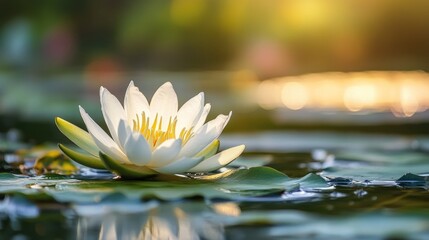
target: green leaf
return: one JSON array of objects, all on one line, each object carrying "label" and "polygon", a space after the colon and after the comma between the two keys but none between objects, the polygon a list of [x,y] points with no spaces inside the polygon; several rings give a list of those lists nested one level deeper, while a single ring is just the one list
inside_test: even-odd
[{"label": "green leaf", "polygon": [[79,147],[86,151],[94,156],[98,156],[99,149],[98,148],[89,133],[69,122],[61,118],[57,117],[56,116],[55,121],[55,122],[59,130],[68,138]]},{"label": "green leaf", "polygon": [[82,193],[84,201],[91,201],[91,199],[99,199],[104,197],[108,194],[119,192],[131,199],[147,199],[154,198],[166,200],[176,200],[189,197],[199,196],[210,199],[212,198],[233,199],[239,200],[248,197],[253,197],[276,193],[280,194],[286,190],[296,186],[295,179],[291,179],[282,173],[267,167],[260,167],[248,169],[230,170],[224,173],[214,175],[210,177],[207,176],[196,178],[179,177],[173,180],[159,181],[163,178],[162,175],[157,175],[152,178],[142,181],[87,181],[80,183],[64,183],[56,187],[66,191],[59,193],[56,191],[49,193],[57,199],[61,199],[61,201],[66,201],[69,196],[72,201],[77,201],[76,196]]},{"label": "green leaf", "polygon": [[145,199],[179,200],[184,198],[193,197],[202,197],[206,199],[221,198],[219,199],[244,200],[250,198],[276,194],[280,197],[283,192],[294,189],[298,186],[306,186],[306,190],[311,191],[313,185],[317,189],[322,185],[323,179],[310,176],[297,179],[291,178],[276,170],[268,167],[257,167],[248,169],[237,169],[229,170],[223,173],[195,178],[175,176],[156,175],[144,180],[80,180],[69,178],[60,179],[41,177],[28,177],[22,178],[17,175],[13,175],[9,174],[5,175],[0,174],[0,178],[4,178],[0,182],[0,193],[6,194],[21,193],[30,197],[45,194],[59,202],[76,203],[95,203],[107,196],[113,194],[122,194],[132,201],[136,200]]},{"label": "green leaf", "polygon": [[160,174],[144,166],[138,166],[129,164],[121,163],[118,162],[106,155],[100,152],[100,158],[104,164],[107,169],[113,172],[122,178],[127,179],[136,179],[145,178],[158,174]]},{"label": "green leaf", "polygon": [[372,181],[395,181],[405,174],[410,173],[417,175],[425,174],[429,172],[429,156],[427,153],[407,151],[370,151],[366,150],[364,151],[355,151],[339,152],[335,154],[335,160],[328,166],[324,170],[321,175],[328,178],[342,178],[351,179],[357,182]]},{"label": "green leaf", "polygon": [[64,154],[73,160],[83,165],[91,168],[100,169],[107,169],[101,160],[101,159],[88,154],[78,152],[71,149],[67,147],[62,144],[59,144],[58,146]]},{"label": "green leaf", "polygon": [[313,173],[309,173],[302,178],[298,180],[297,181],[301,189],[308,192],[309,191],[332,190],[333,188],[332,186],[327,183],[325,179],[318,175]]},{"label": "green leaf", "polygon": [[427,188],[429,185],[429,180],[428,182],[429,177],[425,177],[409,173],[407,173],[395,181],[397,184],[403,187],[420,187]]},{"label": "green leaf", "polygon": [[[10,180],[19,179],[19,177],[14,174],[10,173],[9,173],[4,172],[0,173],[0,180]],[[25,178],[27,177],[22,177]]]},{"label": "green leaf", "polygon": [[69,182],[81,182],[75,179],[69,178],[64,178],[59,181],[56,179],[51,179],[48,177],[44,176],[30,177],[22,175],[18,175],[7,173],[0,173],[0,193],[15,193],[17,192],[25,194],[36,194],[41,192],[38,191],[50,186],[54,186],[60,182],[66,183]]}]

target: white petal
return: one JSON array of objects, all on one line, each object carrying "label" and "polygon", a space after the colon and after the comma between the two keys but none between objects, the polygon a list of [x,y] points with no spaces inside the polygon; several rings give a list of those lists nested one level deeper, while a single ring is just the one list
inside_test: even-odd
[{"label": "white petal", "polygon": [[128,162],[128,161],[124,153],[120,149],[116,142],[114,142],[110,136],[91,118],[81,106],[79,106],[80,113],[84,121],[88,131],[92,137],[97,146],[102,152],[116,160],[124,162]]},{"label": "white petal", "polygon": [[133,163],[140,166],[146,165],[151,159],[151,149],[145,138],[141,134],[137,132],[133,132],[128,138],[124,147],[125,147],[125,152],[129,160]]},{"label": "white petal", "polygon": [[149,104],[145,96],[141,93],[137,87],[136,88],[133,81],[131,81],[127,89],[126,94],[124,100],[124,106],[126,114],[128,120],[128,124],[130,124],[130,126],[133,126],[133,120],[136,120],[136,116],[138,115],[140,120],[141,120],[141,115],[144,111],[147,117],[150,117],[150,113]]},{"label": "white petal", "polygon": [[203,111],[199,119],[195,125],[194,127],[194,131],[198,131],[203,125],[204,124],[209,113],[211,108],[211,106],[208,102],[204,107]]},{"label": "white petal", "polygon": [[203,159],[202,157],[198,158],[182,158],[167,165],[159,168],[152,168],[156,171],[165,174],[172,174],[179,173],[188,172],[188,170],[199,164]]},{"label": "white petal", "polygon": [[159,87],[152,98],[150,105],[151,118],[152,122],[155,118],[156,114],[158,114],[158,118],[162,117],[162,129],[166,131],[170,117],[174,118],[177,114],[178,104],[177,96],[175,92],[171,83],[167,82],[160,87]]},{"label": "white petal", "polygon": [[229,120],[230,120],[232,115],[232,111],[230,111],[226,120],[224,123],[224,125],[222,131],[224,129],[229,122]]},{"label": "white petal", "polygon": [[178,157],[192,157],[203,149],[208,145],[214,140],[219,137],[225,126],[231,116],[231,111],[228,116],[224,115],[219,115],[213,120],[207,123],[201,127],[189,141],[185,144],[180,153]]},{"label": "white petal", "polygon": [[181,132],[184,128],[189,130],[190,128],[195,126],[199,120],[203,111],[204,105],[204,93],[202,92],[197,95],[186,102],[179,110],[177,114],[177,116],[176,135],[180,134],[180,130]]},{"label": "white petal", "polygon": [[118,138],[119,144],[123,151],[125,148],[125,144],[132,132],[131,128],[126,121],[121,119],[118,128]]},{"label": "white petal", "polygon": [[157,147],[153,152],[151,161],[147,164],[149,167],[154,168],[158,168],[166,165],[169,164],[175,160],[177,156],[181,149],[182,144],[182,140],[180,139],[169,139],[164,142]]},{"label": "white petal", "polygon": [[104,118],[112,137],[113,138],[115,142],[119,143],[118,133],[118,129],[120,120],[125,120],[125,112],[121,104],[116,97],[111,94],[108,90],[102,87],[100,89],[100,95],[101,107]]},{"label": "white petal", "polygon": [[243,151],[244,151],[245,147],[244,145],[238,145],[240,146],[233,147],[223,151],[207,159],[206,159],[194,167],[189,170],[189,172],[208,172],[216,170],[228,164],[238,157]]}]

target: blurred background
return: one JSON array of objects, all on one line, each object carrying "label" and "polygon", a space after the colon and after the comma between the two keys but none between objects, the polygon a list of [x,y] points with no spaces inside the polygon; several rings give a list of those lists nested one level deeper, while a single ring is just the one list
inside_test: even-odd
[{"label": "blurred background", "polygon": [[18,0],[0,2],[0,131],[5,135],[19,131],[25,139],[37,142],[49,140],[56,141],[62,137],[52,122],[56,115],[83,126],[77,107],[83,105],[91,115],[101,121],[101,113],[98,98],[98,87],[104,85],[121,100],[129,81],[133,80],[149,98],[164,81],[172,81],[181,103],[201,91],[206,92],[207,102],[212,103],[212,117],[232,110],[234,115],[226,131],[246,132],[251,131],[285,129],[304,130],[328,130],[354,132],[372,132],[414,134],[429,134],[429,115],[426,110],[429,105],[429,28],[429,1],[373,0],[326,1],[306,0],[287,1],[283,0],[197,0],[123,1],[104,0],[86,1],[42,1],[32,2]]}]

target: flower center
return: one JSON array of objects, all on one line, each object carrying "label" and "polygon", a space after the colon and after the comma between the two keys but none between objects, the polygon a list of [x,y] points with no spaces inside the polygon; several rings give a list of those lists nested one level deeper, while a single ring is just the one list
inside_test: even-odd
[{"label": "flower center", "polygon": [[193,136],[193,128],[188,129],[184,128],[179,133],[177,137],[176,134],[177,117],[173,118],[170,117],[167,128],[166,130],[162,130],[162,125],[163,119],[157,115],[151,125],[148,116],[143,112],[140,118],[138,114],[137,117],[133,122],[133,130],[141,133],[145,138],[148,142],[150,146],[154,149],[158,146],[165,141],[169,139],[174,139],[178,138],[182,139],[182,146]]}]

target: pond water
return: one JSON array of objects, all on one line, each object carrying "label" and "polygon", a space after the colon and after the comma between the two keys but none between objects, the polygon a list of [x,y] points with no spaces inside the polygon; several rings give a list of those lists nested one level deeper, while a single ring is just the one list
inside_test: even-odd
[{"label": "pond water", "polygon": [[[264,132],[241,135],[229,135],[221,140],[225,147],[243,141],[247,146],[246,154],[228,167],[237,171],[246,168],[260,169],[246,175],[227,176],[223,182],[214,185],[186,182],[141,180],[127,181],[112,180],[113,175],[106,172],[96,172],[86,169],[68,177],[52,174],[30,177],[20,174],[6,161],[15,153],[3,147],[1,158],[3,172],[0,176],[0,190],[2,198],[0,205],[0,239],[209,239],[422,239],[429,239],[429,164],[428,139],[422,137],[343,134],[336,133]],[[261,168],[261,164],[275,169],[282,173]]]}]

